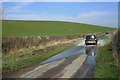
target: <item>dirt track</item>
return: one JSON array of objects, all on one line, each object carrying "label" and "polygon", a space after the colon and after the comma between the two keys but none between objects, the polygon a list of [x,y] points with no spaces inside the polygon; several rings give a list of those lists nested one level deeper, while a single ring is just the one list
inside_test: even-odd
[{"label": "dirt track", "polygon": [[24,69],[24,71],[22,70],[7,77],[8,78],[68,78],[72,77],[75,73],[82,65],[82,64],[85,60],[87,56],[86,54],[77,54],[77,55],[66,58],[56,61],[46,64],[41,65],[40,63],[39,67],[37,64],[37,66],[33,66],[33,67],[28,69]]},{"label": "dirt track", "polygon": [[[10,75],[5,77],[6,78],[75,78],[77,77],[73,77],[76,73],[81,67],[87,59],[88,59],[88,63],[87,64],[90,65],[91,63],[89,64],[89,63],[93,58],[96,55],[97,51],[96,52],[98,46],[92,46],[88,47],[88,49],[86,48],[84,44],[84,40],[82,41],[80,41],[79,44],[78,44],[74,47],[67,50],[57,55],[50,58],[42,63],[43,64],[39,63],[37,64],[27,68],[14,73]],[[102,45],[106,43],[102,40],[98,40],[101,42],[97,45],[99,45],[103,46]],[[85,70],[86,74],[84,76],[88,75],[87,74],[87,70],[86,72]],[[90,59],[87,58],[91,57]],[[90,67],[93,66],[92,64]],[[91,54],[90,56],[88,55]],[[52,59],[52,63],[51,61]]]}]

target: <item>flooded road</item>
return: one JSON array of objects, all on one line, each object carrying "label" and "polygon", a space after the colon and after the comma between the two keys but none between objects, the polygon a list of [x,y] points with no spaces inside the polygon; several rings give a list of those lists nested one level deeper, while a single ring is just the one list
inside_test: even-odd
[{"label": "flooded road", "polygon": [[86,46],[86,51],[87,57],[85,61],[81,67],[72,77],[73,78],[92,78],[93,76],[93,71],[96,61],[96,57],[99,47],[97,46]]},{"label": "flooded road", "polygon": [[71,77],[74,78],[91,78],[93,74],[94,64],[95,66],[96,60],[96,56],[99,48],[100,47],[96,46],[91,45],[93,46],[87,46],[83,45],[85,46],[76,46],[65,51],[55,56],[54,56],[43,62],[40,64],[45,64],[51,62],[52,62],[65,58],[73,57],[74,56],[78,56],[82,54],[86,54],[87,56],[85,61],[81,67],[82,68],[78,68],[80,69]]},{"label": "flooded road", "polygon": [[[100,37],[98,41],[98,45],[94,45],[86,46],[84,43],[85,40],[81,40],[81,41],[77,43],[77,45],[61,53],[59,53],[59,54],[52,57],[47,60],[44,61],[40,64],[45,64],[59,60],[64,59],[68,59],[66,58],[70,59],[65,62],[69,62],[71,58],[72,61],[71,57],[79,56],[83,54],[86,54],[86,58],[82,65],[82,66],[79,67],[79,68],[74,75],[73,74],[71,78],[92,78],[93,76],[93,71],[96,61],[96,56],[98,52],[99,47],[105,45],[107,42],[106,38],[103,36],[101,37]],[[65,64],[64,66],[66,66]]]},{"label": "flooded road", "polygon": [[94,64],[95,66],[96,60],[96,56],[98,52],[99,47],[105,44],[106,42],[105,43],[104,39],[100,39],[98,45],[94,45],[86,46],[84,40],[79,41],[75,46],[60,53],[59,54],[52,57],[44,61],[34,65],[26,69],[24,69],[15,73],[16,74],[11,74],[11,75],[7,77],[10,78],[92,78],[93,74]]},{"label": "flooded road", "polygon": [[97,45],[87,46],[85,44],[85,40],[83,40],[76,42],[76,45],[75,46],[60,53],[59,54],[52,57],[42,62],[41,63],[41,64],[45,64],[51,62],[65,58],[79,54],[83,54],[84,53],[88,55],[93,55],[97,53],[95,52],[99,49],[96,49],[100,46],[102,46],[108,42],[105,41],[107,41],[105,36],[101,36],[98,40],[98,45],[96,46]]},{"label": "flooded road", "polygon": [[79,54],[85,53],[85,47],[83,46],[76,46],[71,48],[67,50],[66,50],[63,52],[59,53],[59,54],[52,57],[40,63],[43,64],[44,64],[55,61],[65,58]]}]

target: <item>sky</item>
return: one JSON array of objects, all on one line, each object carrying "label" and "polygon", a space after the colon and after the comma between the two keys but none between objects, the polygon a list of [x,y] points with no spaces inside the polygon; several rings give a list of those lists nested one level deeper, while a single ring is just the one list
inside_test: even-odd
[{"label": "sky", "polygon": [[36,2],[34,1],[39,2],[119,2],[119,0],[2,0],[2,2]]},{"label": "sky", "polygon": [[2,6],[4,10],[3,15],[3,19],[8,20],[42,20],[59,21],[63,21],[72,22],[83,23],[96,25],[112,27],[118,27],[118,2],[7,2],[7,1],[3,3]]}]

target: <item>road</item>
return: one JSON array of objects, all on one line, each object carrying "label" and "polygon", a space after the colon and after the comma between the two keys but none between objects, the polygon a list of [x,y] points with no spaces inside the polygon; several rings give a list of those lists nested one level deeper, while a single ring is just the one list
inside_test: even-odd
[{"label": "road", "polygon": [[99,46],[101,46],[105,44],[105,40],[104,39],[100,39],[98,45],[96,46],[85,46],[84,44],[84,40],[79,41],[76,46],[73,47],[63,52],[61,52],[61,53],[50,58],[49,59],[42,62],[21,70],[12,74],[8,76],[5,77],[10,78],[90,78],[92,77],[93,69],[95,64],[95,60],[97,52],[98,52]]}]

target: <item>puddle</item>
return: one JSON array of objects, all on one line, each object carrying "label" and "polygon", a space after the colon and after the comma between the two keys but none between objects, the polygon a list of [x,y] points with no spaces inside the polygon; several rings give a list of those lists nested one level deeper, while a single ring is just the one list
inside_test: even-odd
[{"label": "puddle", "polygon": [[82,76],[85,78],[91,78],[93,76],[93,72],[94,66],[96,62],[96,55],[98,51],[98,47],[94,46],[92,47],[86,48],[86,50],[89,50],[90,48],[90,51],[86,53],[88,55],[86,60],[84,64],[84,73],[87,73]]},{"label": "puddle", "polygon": [[92,45],[88,46],[85,46],[83,41],[77,45],[76,46],[64,51],[64,52],[59,53],[59,54],[52,57],[42,62],[41,63],[41,64],[45,64],[51,62],[59,60],[64,58],[68,58],[74,55],[74,56],[80,54],[86,53],[87,55],[87,57],[81,68],[74,74],[76,75],[73,75],[73,78],[92,78],[93,76],[93,72],[94,66],[96,62],[96,57],[99,47],[104,45],[109,41],[106,39],[99,39],[99,41],[98,45],[94,45],[90,46]]},{"label": "puddle", "polygon": [[84,46],[76,46],[71,48],[67,50],[66,50],[63,52],[59,53],[59,54],[52,57],[42,62],[41,63],[41,64],[45,64],[51,62],[65,58],[78,54],[79,54],[85,53],[85,49]]},{"label": "puddle", "polygon": [[88,55],[84,63],[83,62],[83,66],[77,71],[73,77],[74,78],[92,78],[93,74],[93,72],[94,66],[96,62],[96,55],[98,51],[98,47],[96,46],[87,46],[86,49],[86,54]]},{"label": "puddle", "polygon": [[[81,44],[80,42],[79,45],[77,45],[71,48],[60,53],[59,54],[52,57],[40,63],[40,64],[44,64],[48,63],[59,60],[65,58],[78,54],[88,53],[86,54],[90,55],[90,53],[93,57],[95,55],[93,51],[96,49],[93,49],[97,46],[90,46],[86,47],[86,46],[82,44],[84,44],[83,40]],[[104,40],[102,43],[102,39],[100,42],[102,44],[103,42],[104,45]]]},{"label": "puddle", "polygon": [[74,74],[76,75],[73,75],[73,78],[92,78],[93,76],[94,67],[96,62],[96,56],[98,52],[99,47],[104,45],[108,43],[109,42],[108,38],[107,38],[103,36],[101,37],[100,37],[98,41],[98,45],[94,46],[96,45],[92,46],[94,45],[86,46],[85,48],[85,52],[87,55],[87,57],[85,61],[82,66],[83,67],[79,67],[81,68]]}]

